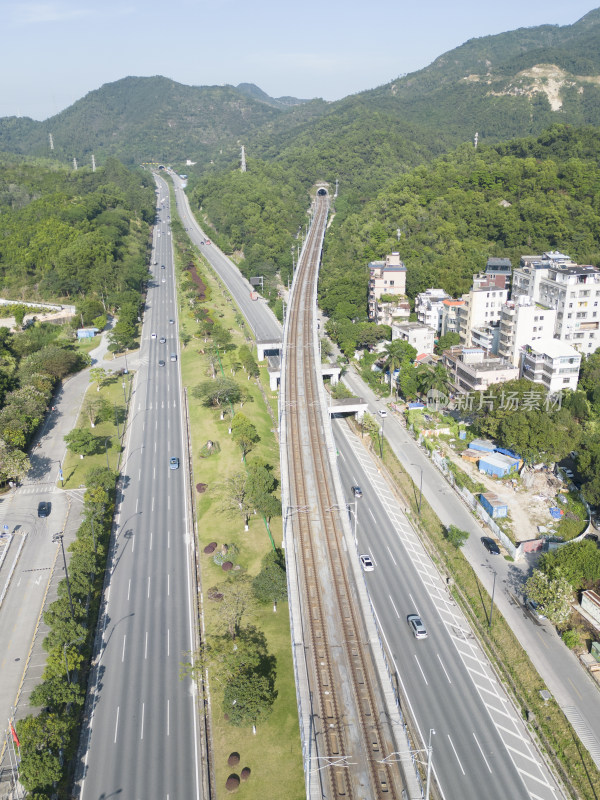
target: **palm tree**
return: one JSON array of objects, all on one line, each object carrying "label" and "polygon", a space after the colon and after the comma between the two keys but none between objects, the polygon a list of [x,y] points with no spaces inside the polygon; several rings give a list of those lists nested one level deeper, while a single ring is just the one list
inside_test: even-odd
[{"label": "palm tree", "polygon": [[384,360],[383,369],[384,373],[389,370],[390,378],[390,396],[393,392],[392,376],[395,371],[400,369],[403,362],[407,360],[413,361],[417,354],[416,349],[402,339],[396,339],[386,344],[382,353]]},{"label": "palm tree", "polygon": [[427,365],[421,365],[418,369],[418,383],[421,394],[426,395],[433,390],[437,390],[440,394],[448,395],[452,388],[452,382],[448,373],[441,361],[432,368]]}]

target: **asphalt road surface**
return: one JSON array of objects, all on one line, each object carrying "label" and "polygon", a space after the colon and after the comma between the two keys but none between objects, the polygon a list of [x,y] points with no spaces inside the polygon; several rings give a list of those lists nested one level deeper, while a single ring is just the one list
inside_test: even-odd
[{"label": "asphalt road surface", "polygon": [[[139,370],[136,376],[121,484],[121,496],[116,522],[116,539],[107,580],[101,645],[91,682],[93,713],[87,735],[81,796],[86,800],[115,797],[131,800],[193,800],[200,797],[197,720],[192,680],[180,678],[180,664],[193,648],[193,624],[190,575],[191,526],[187,518],[185,498],[186,475],[182,434],[179,362],[170,360],[171,353],[179,357],[176,292],[169,224],[169,193],[163,180],[159,181],[160,222],[155,232],[154,279],[149,286],[143,327]],[[180,458],[180,469],[170,469],[170,457]]]}]

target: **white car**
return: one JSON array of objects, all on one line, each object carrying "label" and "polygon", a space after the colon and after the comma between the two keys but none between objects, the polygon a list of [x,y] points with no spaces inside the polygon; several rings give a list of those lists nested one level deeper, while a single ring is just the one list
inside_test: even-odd
[{"label": "white car", "polygon": [[154,339],[158,338],[157,337],[157,334],[154,332],[151,333],[151,338]]},{"label": "white car", "polygon": [[361,565],[364,571],[367,572],[374,571],[374,565],[370,555],[366,554],[361,554],[360,559]]},{"label": "white car", "polygon": [[425,626],[420,617],[416,614],[412,614],[407,616],[407,621],[412,632],[415,638],[419,639],[422,638],[427,638],[427,631]]},{"label": "white car", "polygon": [[382,418],[387,417],[387,410],[385,409],[379,409],[378,412],[379,416],[382,417]]}]

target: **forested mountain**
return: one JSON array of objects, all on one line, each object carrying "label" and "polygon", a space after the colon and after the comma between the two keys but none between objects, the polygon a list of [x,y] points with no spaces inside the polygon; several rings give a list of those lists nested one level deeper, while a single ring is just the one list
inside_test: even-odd
[{"label": "forested mountain", "polygon": [[[0,151],[14,152],[32,156],[53,156],[63,161],[75,158],[89,164],[92,152],[100,164],[113,154],[125,163],[134,164],[150,161],[181,162],[189,158],[205,166],[224,148],[228,150],[228,158],[238,152],[241,139],[250,136],[254,130],[267,128],[280,116],[302,113],[305,106],[315,106],[307,112],[307,116],[320,113],[324,105],[320,100],[309,104],[290,98],[270,99],[255,86],[253,91],[248,84],[239,89],[229,86],[190,87],[160,76],[150,77],[128,77],[94,90],[65,110],[42,123],[26,118],[7,117],[0,119]],[[50,151],[48,134],[52,134],[54,151]]]},{"label": "forested mountain", "polygon": [[104,167],[97,170],[68,170],[55,164],[31,163],[13,157],[0,160],[0,290],[13,299],[67,299],[76,302],[83,297],[97,299],[107,312],[121,306],[125,302],[139,302],[140,284],[146,277],[149,240],[149,226],[154,216],[154,182],[149,174],[129,171],[117,159],[110,159]]},{"label": "forested mountain", "polygon": [[[410,297],[429,287],[440,287],[455,295],[469,290],[474,272],[482,271],[489,256],[507,257],[517,264],[521,254],[559,249],[582,263],[600,265],[600,130],[594,127],[574,128],[556,125],[541,135],[492,146],[463,145],[425,166],[418,167],[392,182],[359,212],[332,226],[327,236],[320,283],[320,304],[330,315],[359,316],[365,313],[368,276],[365,265],[396,249],[407,266],[407,291]],[[402,232],[398,243],[397,228]]]}]

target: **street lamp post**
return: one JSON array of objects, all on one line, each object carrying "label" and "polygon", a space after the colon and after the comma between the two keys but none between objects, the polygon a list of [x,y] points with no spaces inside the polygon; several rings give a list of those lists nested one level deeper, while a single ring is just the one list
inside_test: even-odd
[{"label": "street lamp post", "polygon": [[491,606],[489,619],[489,623],[488,627],[491,628],[493,611],[494,603],[495,588],[496,578],[497,573],[494,571],[493,576],[494,574],[493,581],[493,588],[491,602]]},{"label": "street lamp post", "polygon": [[382,417],[382,425],[379,432],[380,434],[380,458],[383,459],[383,449],[384,431],[385,417]]},{"label": "street lamp post", "polygon": [[423,474],[423,470],[422,466],[413,463],[412,465],[420,469],[420,490],[418,508],[418,512],[419,516],[421,515],[422,495]]},{"label": "street lamp post", "polygon": [[432,768],[432,734],[435,735],[435,730],[430,728],[429,732],[428,751],[427,749],[428,755],[427,772],[426,785],[425,800],[429,800],[430,792],[431,766]]},{"label": "street lamp post", "polygon": [[75,619],[74,609],[72,599],[69,579],[68,574],[67,565],[64,547],[63,534],[61,533],[55,533],[52,538],[52,542],[60,542],[62,551],[65,572],[68,596],[69,600],[70,608],[73,620]]}]

